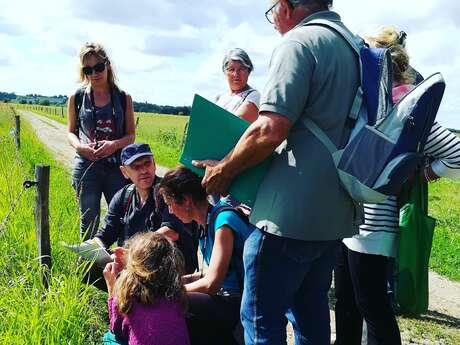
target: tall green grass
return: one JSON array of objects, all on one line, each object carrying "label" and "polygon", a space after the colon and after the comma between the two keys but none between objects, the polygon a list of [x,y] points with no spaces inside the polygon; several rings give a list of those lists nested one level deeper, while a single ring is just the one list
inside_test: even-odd
[{"label": "tall green grass", "polygon": [[430,183],[429,206],[429,213],[438,220],[434,235],[432,251],[430,261],[430,268],[437,272],[454,280],[460,281],[460,181],[451,181],[443,178],[439,181]]},{"label": "tall green grass", "polygon": [[169,115],[142,113],[137,113],[135,114],[139,119],[139,124],[136,131],[136,141],[141,141],[149,143],[155,155],[157,163],[166,167],[174,167],[178,163],[181,151],[182,137],[183,139],[185,127],[188,121],[188,117],[184,116]]},{"label": "tall green grass", "polygon": [[75,255],[59,246],[59,241],[78,242],[79,238],[77,203],[70,185],[70,177],[68,172],[53,160],[35,136],[27,123],[22,121],[21,150],[17,155],[10,132],[13,123],[10,110],[3,106],[0,110],[0,221],[4,218],[21,191],[24,178],[33,179],[35,164],[44,163],[51,165],[50,182],[50,226],[53,264],[49,277],[49,288],[45,289],[42,283],[35,232],[34,217],[34,204],[35,192],[33,188],[24,192],[23,196],[6,227],[0,235],[0,246],[2,253],[0,257],[0,333],[0,344],[91,344],[97,341],[107,326],[106,297],[95,289],[81,283],[82,267],[77,267]]}]

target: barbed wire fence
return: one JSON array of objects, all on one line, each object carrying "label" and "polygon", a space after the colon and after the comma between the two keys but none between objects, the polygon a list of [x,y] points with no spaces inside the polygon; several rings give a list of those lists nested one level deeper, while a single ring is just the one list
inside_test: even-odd
[{"label": "barbed wire fence", "polygon": [[[20,136],[20,131],[18,127],[17,119],[14,125],[10,131],[10,138],[3,138],[3,140],[12,140],[14,136],[15,143],[16,143],[13,157],[14,161],[13,164],[18,164],[18,171],[21,176],[21,180],[23,181],[20,191],[11,203],[11,207],[7,212],[0,224],[0,236],[4,236],[3,235],[12,215],[22,200],[24,196],[24,192],[28,189],[32,187],[37,183],[28,179],[26,173],[26,169],[24,165],[23,161],[20,156],[20,150],[19,145],[16,144],[20,141],[16,138]],[[9,107],[9,114],[11,115],[12,119],[16,119],[17,113],[13,107]]]}]

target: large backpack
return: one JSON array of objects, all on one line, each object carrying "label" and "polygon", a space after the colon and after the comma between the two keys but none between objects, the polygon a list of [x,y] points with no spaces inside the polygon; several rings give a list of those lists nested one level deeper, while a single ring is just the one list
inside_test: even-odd
[{"label": "large backpack", "polygon": [[304,118],[303,123],[327,148],[332,155],[341,183],[355,202],[362,203],[378,203],[383,201],[390,195],[398,195],[403,184],[423,161],[423,150],[442,98],[445,87],[445,83],[441,74],[437,73],[426,79],[393,106],[392,101],[392,69],[391,56],[386,49],[368,47],[362,38],[354,35],[336,21],[318,19],[307,23],[306,25],[320,25],[331,29],[344,38],[353,49],[359,59],[361,81],[348,117],[354,124],[349,138],[344,148],[338,149],[325,133],[310,118]]}]

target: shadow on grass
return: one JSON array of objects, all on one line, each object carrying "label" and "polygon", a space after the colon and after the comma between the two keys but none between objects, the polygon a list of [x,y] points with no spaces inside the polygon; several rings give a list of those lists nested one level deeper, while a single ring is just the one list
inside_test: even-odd
[{"label": "shadow on grass", "polygon": [[419,316],[415,316],[399,315],[406,318],[415,320],[428,321],[442,326],[446,326],[456,328],[460,328],[460,319],[452,316],[437,312],[438,311],[428,311],[428,312]]}]

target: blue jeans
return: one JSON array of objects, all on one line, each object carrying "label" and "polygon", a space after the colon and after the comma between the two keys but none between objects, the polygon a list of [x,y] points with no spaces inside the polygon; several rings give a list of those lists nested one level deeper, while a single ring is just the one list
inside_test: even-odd
[{"label": "blue jeans", "polygon": [[127,181],[123,176],[118,165],[105,162],[106,160],[98,161],[93,164],[89,161],[76,158],[72,179],[72,184],[77,194],[79,200],[80,214],[80,233],[83,240],[92,238],[98,230],[100,214],[100,201],[103,194],[108,205],[115,194],[115,193],[125,186]]},{"label": "blue jeans", "polygon": [[285,238],[273,235],[257,229],[246,240],[243,255],[244,259],[245,279],[241,310],[241,318],[245,333],[245,345],[268,344],[273,345],[286,344],[286,330],[287,320],[292,322],[295,334],[295,344],[330,345],[330,319],[328,301],[328,292],[331,284],[333,267],[339,241],[304,241]]}]

